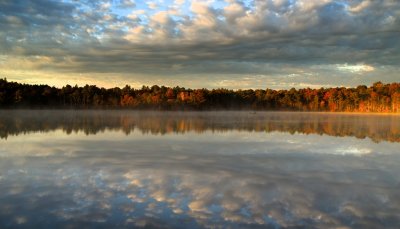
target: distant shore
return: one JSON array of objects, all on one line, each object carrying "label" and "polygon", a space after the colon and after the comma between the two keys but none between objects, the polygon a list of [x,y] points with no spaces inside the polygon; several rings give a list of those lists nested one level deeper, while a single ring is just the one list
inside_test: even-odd
[{"label": "distant shore", "polygon": [[88,85],[81,87],[67,85],[61,88],[51,87],[47,85],[33,85],[9,82],[5,79],[0,79],[0,109],[77,109],[144,110],[173,111],[221,111],[225,110],[262,111],[340,112],[361,114],[368,113],[376,113],[383,114],[400,112],[400,83],[385,84],[379,81],[369,87],[362,85],[352,88],[345,87],[312,89],[308,88],[284,90],[262,89],[231,90],[222,88],[216,89],[188,89],[181,87],[169,87],[154,85],[150,87],[144,86],[138,89],[134,89],[127,85],[123,88],[100,88],[94,85]]},{"label": "distant shore", "polygon": [[232,114],[244,114],[246,113],[250,115],[261,115],[264,113],[277,113],[275,114],[284,113],[296,113],[300,114],[321,115],[362,115],[385,116],[400,116],[400,112],[355,112],[333,111],[307,111],[285,110],[163,110],[141,109],[112,108],[81,108],[48,108],[44,107],[42,108],[0,108],[0,113],[17,112],[25,112],[29,115],[29,111],[38,112],[70,112],[72,113],[77,112],[90,113],[105,112],[130,113],[158,113],[171,114],[175,115],[180,113],[185,114],[197,113],[202,114],[213,114],[224,113],[228,112]]}]

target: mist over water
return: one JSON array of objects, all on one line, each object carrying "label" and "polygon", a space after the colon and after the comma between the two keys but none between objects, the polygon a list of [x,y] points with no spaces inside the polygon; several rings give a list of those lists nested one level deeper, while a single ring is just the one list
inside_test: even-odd
[{"label": "mist over water", "polygon": [[377,142],[383,141],[400,142],[400,115],[392,114],[385,115],[371,114],[339,113],[295,112],[252,112],[244,111],[188,112],[176,112],[126,111],[120,110],[114,111],[84,110],[80,111],[68,110],[0,110],[0,138],[6,138],[10,136],[35,132],[49,132],[61,130],[67,134],[82,132],[87,135],[91,135],[107,131],[121,131],[128,135],[135,131],[145,134],[164,134],[193,132],[202,133],[207,131],[218,132],[240,131],[253,132],[279,132],[339,136],[350,136],[358,138],[369,138]]},{"label": "mist over water", "polygon": [[0,228],[65,228],[69,227],[172,228],[288,228],[292,227],[319,228],[396,228],[400,223],[400,116],[310,113],[226,112],[176,112],[76,111],[0,111]]}]

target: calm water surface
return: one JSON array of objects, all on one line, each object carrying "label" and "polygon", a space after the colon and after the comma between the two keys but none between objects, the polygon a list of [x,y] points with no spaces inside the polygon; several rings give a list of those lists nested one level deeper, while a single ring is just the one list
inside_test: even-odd
[{"label": "calm water surface", "polygon": [[174,113],[106,111],[0,111],[0,228],[354,228],[400,228],[400,116],[299,113],[235,112],[200,112]]}]

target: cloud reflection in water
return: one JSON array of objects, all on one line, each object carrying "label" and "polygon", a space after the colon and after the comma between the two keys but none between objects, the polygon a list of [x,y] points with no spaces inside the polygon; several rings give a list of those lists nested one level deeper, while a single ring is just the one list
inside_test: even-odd
[{"label": "cloud reflection in water", "polygon": [[0,226],[5,227],[116,227],[197,228],[209,227],[256,228],[308,227],[395,228],[400,222],[400,176],[400,165],[399,143],[382,142],[377,143],[369,139],[346,138],[278,132],[241,131],[233,128],[222,132],[207,130],[200,133],[191,131],[164,135],[148,135],[136,130],[127,135],[118,131],[105,130],[94,135],[86,135],[80,132],[67,135],[59,129],[52,132],[34,132],[24,135],[12,136],[0,143]]}]

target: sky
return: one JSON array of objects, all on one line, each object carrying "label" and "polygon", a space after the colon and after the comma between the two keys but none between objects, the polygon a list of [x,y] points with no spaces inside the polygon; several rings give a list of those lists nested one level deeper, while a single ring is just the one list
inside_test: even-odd
[{"label": "sky", "polygon": [[48,84],[53,86],[94,84],[102,87],[155,85],[178,86],[194,88],[261,88],[286,89],[312,87],[310,88],[367,85],[377,81],[387,82],[400,82],[400,1],[396,0],[201,0],[197,1],[181,0],[159,0],[149,1],[127,0],[0,0],[0,77],[23,83]]}]

